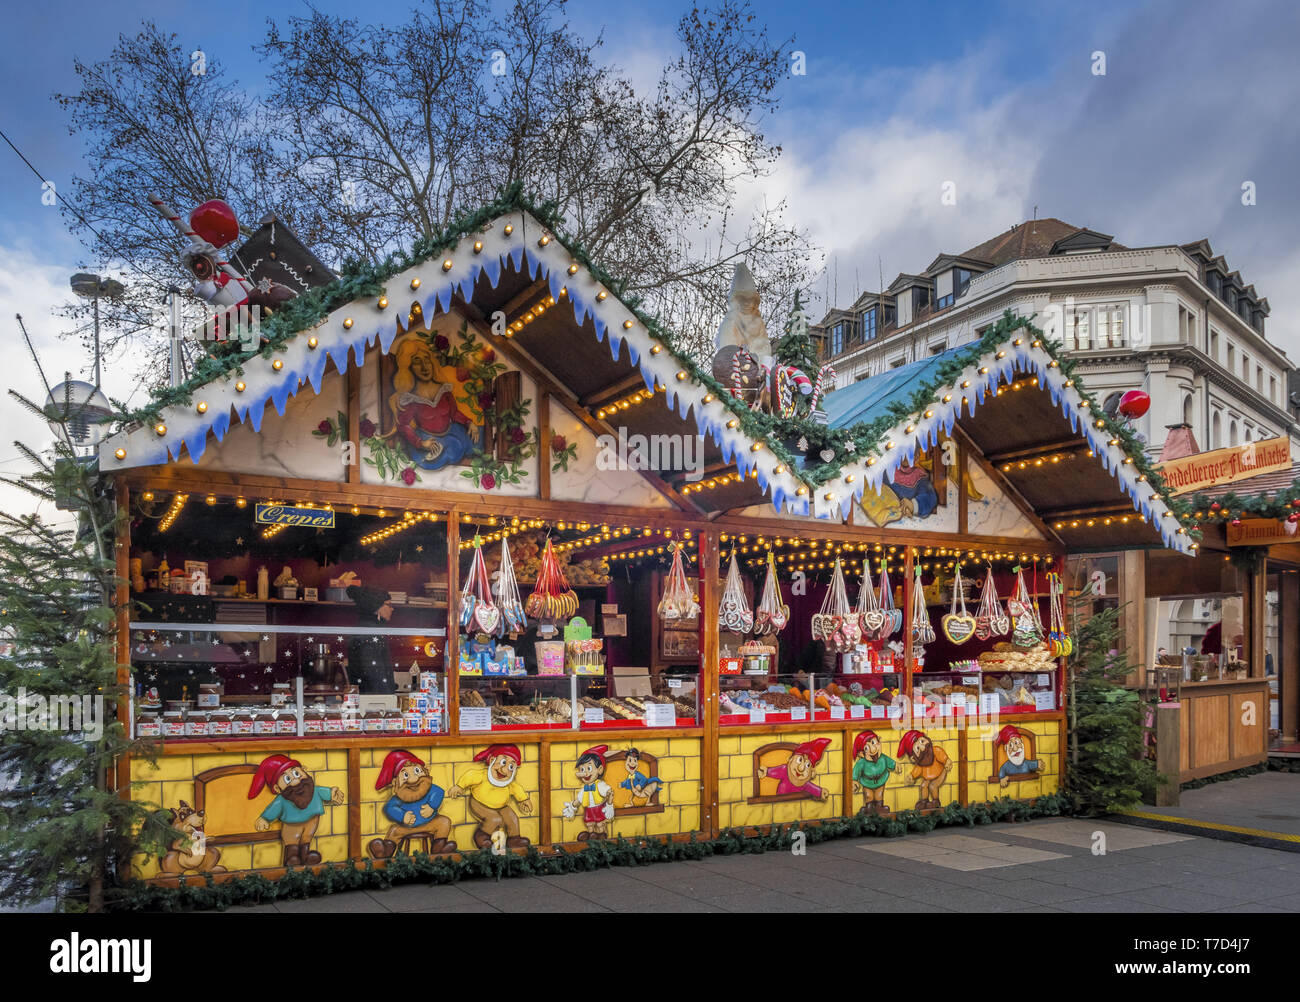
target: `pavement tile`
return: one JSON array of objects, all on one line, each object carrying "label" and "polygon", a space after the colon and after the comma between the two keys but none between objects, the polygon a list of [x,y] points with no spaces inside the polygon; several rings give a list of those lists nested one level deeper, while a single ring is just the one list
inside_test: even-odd
[{"label": "pavement tile", "polygon": [[1122,895],[1100,895],[1071,901],[1062,906],[1067,910],[1073,912],[1102,913],[1175,913],[1177,909],[1155,905]]},{"label": "pavement tile", "polygon": [[762,913],[819,912],[824,910],[823,906],[810,900],[800,899],[774,891],[752,890],[746,892],[713,896],[707,899],[707,903],[728,912],[751,913]]},{"label": "pavement tile", "polygon": [[1203,876],[1182,882],[1176,886],[1221,896],[1236,902],[1255,901],[1263,902],[1300,893],[1293,885],[1270,885],[1264,882],[1243,880],[1233,876]]},{"label": "pavement tile", "polygon": [[364,892],[346,892],[301,899],[278,900],[272,906],[276,911],[289,914],[332,913],[382,913],[390,910]]},{"label": "pavement tile", "polygon": [[468,893],[501,911],[578,911],[605,910],[602,906],[535,877],[527,877],[495,881],[485,880],[467,881],[462,885]]},{"label": "pavement tile", "polygon": [[1273,903],[1266,904],[1254,903],[1248,903],[1217,909],[1212,909],[1213,912],[1225,913],[1254,913],[1258,914],[1271,913],[1293,913],[1295,909],[1275,907]]},{"label": "pavement tile", "polygon": [[1129,892],[1125,896],[1137,901],[1185,912],[1204,912],[1241,903],[1216,895],[1206,893],[1179,886],[1165,886],[1140,889]]},{"label": "pavement tile", "polygon": [[464,889],[464,884],[448,885],[420,884],[403,884],[385,889],[367,890],[366,894],[386,910],[396,912],[437,911],[456,912],[497,910]]},{"label": "pavement tile", "polygon": [[1096,892],[1080,887],[1042,882],[1034,879],[1005,880],[997,894],[1031,903],[1042,904],[1056,904],[1093,896]]},{"label": "pavement tile", "polygon": [[1003,845],[986,842],[982,848],[977,848],[970,850],[973,855],[984,856],[1017,864],[1025,863],[1042,862],[1052,859],[1063,858],[1063,854],[1019,845]]}]

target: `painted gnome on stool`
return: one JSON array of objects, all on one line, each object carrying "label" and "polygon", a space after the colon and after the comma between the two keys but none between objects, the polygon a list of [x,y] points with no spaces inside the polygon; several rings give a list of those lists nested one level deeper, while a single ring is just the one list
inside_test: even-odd
[{"label": "painted gnome on stool", "polygon": [[277,820],[281,822],[280,836],[284,849],[283,866],[315,865],[321,862],[322,855],[309,847],[326,806],[340,806],[345,802],[341,789],[318,787],[299,762],[283,755],[275,754],[265,758],[258,767],[249,790],[248,799],[255,799],[266,787],[276,795],[255,822],[256,831],[265,832]]},{"label": "painted gnome on stool", "polygon": [[1002,728],[997,737],[995,744],[1004,745],[1007,759],[998,769],[999,786],[1003,788],[1008,786],[1012,776],[1023,776],[1037,772],[1041,767],[1041,761],[1026,757],[1026,745],[1022,732],[1012,725],[1008,724]]},{"label": "painted gnome on stool", "polygon": [[914,765],[908,782],[921,784],[916,810],[940,808],[940,788],[953,767],[953,763],[942,748],[934,744],[928,736],[921,731],[908,730],[900,741],[898,752],[900,758],[907,757]]},{"label": "painted gnome on stool", "polygon": [[580,754],[575,765],[575,773],[583,785],[573,801],[565,804],[563,814],[566,819],[572,819],[580,810],[586,830],[578,834],[578,841],[607,838],[607,822],[614,816],[613,789],[602,780],[606,769],[606,755],[609,747],[605,745],[596,745]]},{"label": "painted gnome on stool", "polygon": [[385,837],[372,840],[369,844],[371,856],[381,859],[389,858],[399,851],[408,851],[415,840],[420,840],[427,854],[449,854],[457,851],[456,842],[447,840],[451,827],[450,818],[437,812],[444,798],[444,790],[432,781],[427,764],[407,750],[393,750],[386,756],[375,784],[376,791],[390,790],[390,796],[383,807],[383,813],[392,823]]},{"label": "painted gnome on stool", "polygon": [[522,757],[519,748],[513,745],[491,745],[474,755],[474,762],[485,764],[471,769],[447,793],[453,797],[469,797],[469,812],[480,822],[473,836],[475,846],[485,848],[492,844],[492,834],[498,830],[504,830],[508,849],[530,846],[529,840],[521,835],[519,818],[509,804],[513,798],[524,814],[531,814],[533,807],[526,790],[515,778]]}]

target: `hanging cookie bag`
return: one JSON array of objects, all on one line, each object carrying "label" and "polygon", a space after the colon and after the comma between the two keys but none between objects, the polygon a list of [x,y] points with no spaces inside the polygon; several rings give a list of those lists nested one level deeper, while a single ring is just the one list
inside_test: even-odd
[{"label": "hanging cookie bag", "polygon": [[950,612],[941,618],[941,628],[950,642],[961,645],[977,634],[977,618],[967,612],[960,563],[957,563],[952,588]]},{"label": "hanging cookie bag", "polygon": [[496,589],[497,603],[501,613],[502,622],[499,632],[501,636],[507,633],[522,633],[527,629],[526,618],[511,554],[507,539],[502,538],[501,561]]},{"label": "hanging cookie bag", "polygon": [[501,611],[494,602],[482,552],[482,538],[476,535],[474,539],[474,550],[471,563],[461,595],[460,621],[462,626],[472,631],[493,634],[501,623]]},{"label": "hanging cookie bag", "polygon": [[754,628],[754,616],[748,605],[745,597],[735,552],[733,547],[728,571],[719,605],[719,622],[721,631],[738,634],[748,634]]},{"label": "hanging cookie bag", "polygon": [[769,550],[767,558],[767,567],[765,580],[759,604],[754,616],[754,634],[761,635],[776,633],[785,627],[789,619],[789,607],[782,602],[776,574],[774,555]]},{"label": "hanging cookie bag", "polygon": [[872,640],[881,639],[888,616],[880,608],[870,571],[870,558],[864,556],[863,576],[858,597],[857,613],[864,640]]},{"label": "hanging cookie bag", "polygon": [[930,620],[921,579],[921,569],[916,568],[912,594],[911,623],[912,638],[914,643],[922,646],[935,642],[936,635]]},{"label": "hanging cookie bag", "polygon": [[680,544],[672,544],[673,556],[669,573],[665,581],[664,592],[658,607],[658,614],[665,622],[675,622],[694,619],[699,613],[699,607],[684,571]]},{"label": "hanging cookie bag", "polygon": [[887,565],[882,563],[879,596],[879,607],[886,617],[881,633],[881,639],[901,632],[903,625],[903,619],[902,612],[896,607],[892,588],[889,579]]}]

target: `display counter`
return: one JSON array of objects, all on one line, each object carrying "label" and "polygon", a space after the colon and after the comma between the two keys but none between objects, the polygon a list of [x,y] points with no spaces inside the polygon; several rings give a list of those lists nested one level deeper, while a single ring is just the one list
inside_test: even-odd
[{"label": "display counter", "polygon": [[1270,694],[1266,679],[1214,679],[1198,682],[1182,682],[1180,689],[1180,783],[1258,764],[1266,760]]}]

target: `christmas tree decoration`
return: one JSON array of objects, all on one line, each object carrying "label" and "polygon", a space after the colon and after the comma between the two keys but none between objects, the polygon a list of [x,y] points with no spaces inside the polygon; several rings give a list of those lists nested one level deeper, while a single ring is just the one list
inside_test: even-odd
[{"label": "christmas tree decoration", "polygon": [[767,566],[764,584],[759,604],[755,614],[754,631],[755,635],[763,635],[777,633],[785,627],[789,620],[789,606],[783,603],[777,579],[774,554],[769,550],[767,556]]},{"label": "christmas tree decoration", "polygon": [[665,579],[664,591],[657,609],[659,617],[666,622],[672,623],[691,620],[698,617],[700,609],[685,574],[682,561],[682,544],[672,544],[672,561],[669,572]]},{"label": "christmas tree decoration", "polygon": [[754,626],[754,616],[746,601],[740,575],[738,563],[733,548],[728,572],[720,601],[718,614],[720,626],[723,631],[742,635],[750,633]]},{"label": "christmas tree decoration", "polygon": [[976,633],[977,626],[976,617],[967,612],[960,565],[958,562],[952,586],[952,594],[950,612],[941,618],[941,628],[949,641],[959,645],[971,639]]},{"label": "christmas tree decoration", "polygon": [[571,588],[555,554],[552,543],[548,536],[542,557],[536,584],[525,605],[525,610],[529,616],[547,623],[570,619],[577,613],[578,601],[576,594]]}]

